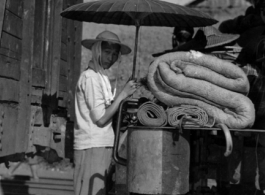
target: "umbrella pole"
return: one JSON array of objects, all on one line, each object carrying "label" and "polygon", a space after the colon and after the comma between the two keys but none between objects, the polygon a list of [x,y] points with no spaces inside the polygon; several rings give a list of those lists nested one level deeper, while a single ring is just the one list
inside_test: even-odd
[{"label": "umbrella pole", "polygon": [[135,75],[136,63],[137,54],[138,44],[138,38],[140,26],[137,22],[136,24],[136,28],[135,43],[134,52],[133,63],[132,78],[133,79],[135,79]]}]

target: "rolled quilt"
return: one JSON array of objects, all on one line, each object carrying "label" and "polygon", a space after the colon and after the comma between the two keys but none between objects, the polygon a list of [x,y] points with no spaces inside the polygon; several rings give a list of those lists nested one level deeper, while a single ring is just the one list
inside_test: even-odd
[{"label": "rolled quilt", "polygon": [[215,123],[215,121],[213,117],[209,116],[208,115],[204,110],[199,107],[195,106],[186,105],[176,106],[178,107],[169,108],[166,112],[168,117],[168,121],[169,125],[176,127],[180,125],[181,118],[184,116],[185,116],[185,118],[183,122],[183,125],[192,126],[211,127],[213,127]]},{"label": "rolled quilt", "polygon": [[250,99],[245,96],[249,91],[249,83],[246,75],[240,68],[227,61],[218,58],[213,56],[203,54],[199,52],[192,51],[190,52],[181,52],[169,53],[159,57],[150,65],[147,78],[149,88],[155,97],[162,102],[170,107],[185,105],[197,106],[203,109],[208,115],[214,117],[217,124],[224,124],[231,128],[243,128],[250,127],[253,125],[255,118],[255,113],[254,106]]},{"label": "rolled quilt", "polygon": [[157,127],[161,126],[165,126],[167,123],[167,116],[165,110],[160,106],[153,102],[149,101],[144,103],[139,107],[139,108],[137,112],[137,116],[140,123],[145,126]]}]

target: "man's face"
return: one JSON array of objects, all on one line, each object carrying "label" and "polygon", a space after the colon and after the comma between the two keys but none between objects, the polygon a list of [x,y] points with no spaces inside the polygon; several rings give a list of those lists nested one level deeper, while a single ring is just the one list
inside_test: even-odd
[{"label": "man's face", "polygon": [[116,44],[112,44],[107,42],[102,42],[101,49],[101,65],[104,69],[108,69],[118,60],[120,49],[120,45]]}]

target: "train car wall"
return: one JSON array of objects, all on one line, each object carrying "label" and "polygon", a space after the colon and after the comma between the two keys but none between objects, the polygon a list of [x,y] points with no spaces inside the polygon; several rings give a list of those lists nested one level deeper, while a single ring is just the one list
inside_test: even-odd
[{"label": "train car wall", "polygon": [[67,157],[71,159],[71,139],[66,139],[71,137],[73,127],[74,109],[74,87],[80,72],[81,47],[80,43],[82,36],[82,23],[76,21],[65,19],[60,16],[60,12],[64,9],[74,4],[81,3],[81,0],[0,0],[0,33],[1,37],[0,42],[0,157],[4,157],[19,153],[36,153],[38,148],[51,148],[57,151],[58,155],[63,158]]}]

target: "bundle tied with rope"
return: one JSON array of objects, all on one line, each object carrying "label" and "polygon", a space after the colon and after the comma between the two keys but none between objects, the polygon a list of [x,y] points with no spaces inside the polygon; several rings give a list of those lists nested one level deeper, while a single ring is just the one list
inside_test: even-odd
[{"label": "bundle tied with rope", "polygon": [[[254,106],[250,99],[246,96],[249,91],[249,83],[246,75],[243,70],[228,61],[222,60],[214,56],[206,55],[202,53],[194,51],[188,52],[176,52],[163,55],[159,57],[150,65],[147,78],[148,80],[148,87],[154,96],[160,101],[170,107],[177,107],[183,105],[195,106],[205,111],[207,115],[215,120],[214,126],[218,126],[224,130],[227,140],[230,144],[227,148],[232,148],[232,140],[228,128],[242,129],[253,126],[255,118],[255,111]],[[229,151],[227,151],[228,156]]]},{"label": "bundle tied with rope", "polygon": [[202,109],[196,106],[186,105],[180,105],[182,106],[178,106],[167,109],[166,114],[167,112],[167,117],[169,125],[175,127],[180,126],[180,128],[183,124],[183,126],[202,127],[213,127],[213,126],[215,122],[214,118],[210,116]]},{"label": "bundle tied with rope", "polygon": [[139,107],[139,108],[137,112],[137,117],[140,123],[145,126],[156,127],[161,127],[166,125],[167,123],[167,116],[165,110],[159,105],[151,101],[149,101],[144,103]]}]

